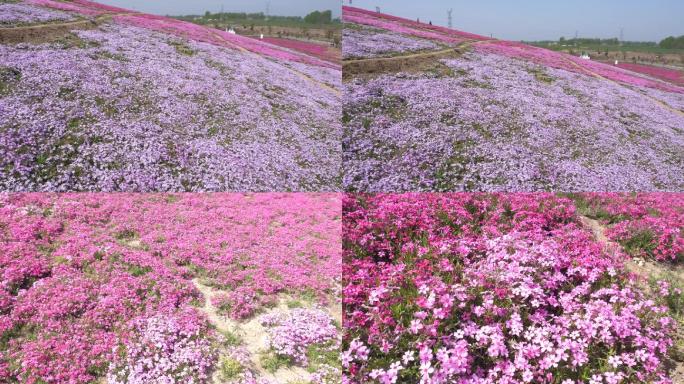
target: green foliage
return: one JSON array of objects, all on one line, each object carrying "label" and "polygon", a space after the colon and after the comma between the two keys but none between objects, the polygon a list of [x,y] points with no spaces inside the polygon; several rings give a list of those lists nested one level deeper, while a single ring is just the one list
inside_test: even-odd
[{"label": "green foliage", "polygon": [[223,336],[224,340],[224,344],[228,346],[237,346],[242,344],[243,342],[242,337],[236,332],[228,330],[219,330],[220,334]]},{"label": "green foliage", "polygon": [[328,24],[332,22],[332,14],[330,10],[327,10],[322,12],[316,11],[310,13],[304,17],[304,22],[312,24]]},{"label": "green foliage", "polygon": [[540,67],[535,67],[537,68],[530,68],[526,71],[534,76],[536,80],[545,83],[549,84],[554,83],[556,79],[553,77],[549,75]]},{"label": "green foliage", "polygon": [[169,41],[169,45],[173,46],[175,48],[176,52],[180,54],[180,55],[191,56],[195,55],[196,53],[191,47],[184,42],[182,41]]},{"label": "green foliage", "polygon": [[142,266],[130,264],[127,269],[129,273],[135,277],[139,277],[144,275],[152,271],[152,268],[146,266]]},{"label": "green foliage", "polygon": [[230,357],[224,356],[220,359],[219,366],[219,370],[222,378],[226,380],[230,380],[235,378],[239,375],[244,371],[244,367],[240,363],[240,362]]},{"label": "green foliage", "polygon": [[620,243],[623,247],[625,251],[631,255],[638,255],[645,254],[652,257],[653,256],[653,252],[657,246],[657,242],[655,242],[655,235],[653,231],[649,229],[641,229],[634,231],[630,237],[624,240],[620,241]]},{"label": "green foliage", "polygon": [[244,28],[253,30],[255,26],[275,26],[298,27],[304,27],[315,24],[320,25],[332,26],[336,29],[341,27],[341,20],[338,18],[332,19],[332,12],[328,10],[326,11],[314,11],[305,17],[297,16],[290,16],[268,15],[262,12],[256,13],[234,12],[222,12],[212,13],[208,11],[201,15],[190,15],[176,16],[177,19],[205,25],[210,24],[219,24],[226,27],[231,26],[240,25]]},{"label": "green foliage", "polygon": [[316,344],[309,346],[306,353],[309,364],[307,368],[308,372],[315,372],[323,365],[327,365],[341,369],[341,364],[339,352],[339,349],[335,347],[333,343],[329,343],[325,345],[316,345]]},{"label": "green foliage", "polygon": [[120,231],[119,231],[114,234],[114,237],[118,240],[130,240],[135,239],[138,235],[134,230],[130,229],[124,229]]},{"label": "green foliage", "polygon": [[577,211],[580,215],[601,221],[603,221],[610,225],[614,224],[629,218],[621,214],[612,214],[607,211],[597,204],[593,204],[587,200],[580,194],[570,194],[560,194],[560,196],[564,196],[573,200]]},{"label": "green foliage", "polygon": [[681,35],[683,36],[675,37],[671,36],[664,39],[659,43],[659,47],[666,49],[684,49],[684,35]]},{"label": "green foliage", "polygon": [[261,355],[260,361],[263,368],[272,373],[276,371],[282,367],[287,367],[293,365],[293,361],[287,356],[277,354],[272,352],[269,352]]}]

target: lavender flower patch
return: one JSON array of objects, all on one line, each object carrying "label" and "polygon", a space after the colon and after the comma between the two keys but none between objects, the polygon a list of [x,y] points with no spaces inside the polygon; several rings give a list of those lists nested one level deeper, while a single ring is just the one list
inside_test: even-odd
[{"label": "lavender flower patch", "polygon": [[375,57],[391,54],[436,49],[440,46],[429,40],[411,37],[398,33],[381,30],[377,30],[363,27],[355,24],[345,23],[343,31],[343,58],[348,59],[348,58]]},{"label": "lavender flower patch", "polygon": [[[321,66],[313,66],[293,61],[288,62],[283,62],[284,65],[301,73],[309,77],[313,80],[332,88],[336,90],[342,89],[342,83],[340,74],[340,70],[330,68]],[[337,109],[337,116],[339,116],[341,112],[341,107],[339,103],[335,106]]]},{"label": "lavender flower patch", "polygon": [[[0,154],[0,191],[192,191],[339,190],[340,139],[339,95],[324,86],[283,68],[283,62],[204,43],[190,42],[141,28],[109,24],[95,30],[73,32],[78,36],[50,45],[0,45]],[[309,69],[309,76],[335,84],[335,71]],[[304,64],[290,65],[302,69]]]},{"label": "lavender flower patch", "polygon": [[289,313],[275,312],[260,316],[261,324],[268,328],[270,346],[277,354],[290,357],[296,362],[303,365],[308,365],[307,349],[316,344],[331,344],[333,348],[337,343],[338,331],[329,314],[322,310],[298,308]]},{"label": "lavender flower patch", "polygon": [[52,21],[58,21],[69,20],[73,18],[72,16],[66,13],[58,11],[41,8],[19,3],[0,3],[0,27],[14,26],[19,25]]},{"label": "lavender flower patch", "polygon": [[297,308],[287,312],[280,312],[276,311],[260,316],[259,321],[266,328],[268,336],[268,343],[270,351],[281,358],[287,360],[296,365],[306,367],[311,374],[311,384],[331,384],[340,382],[342,373],[339,356],[341,337],[339,330],[330,314],[323,309],[315,308]]},{"label": "lavender flower patch", "polygon": [[461,58],[443,62],[449,69],[449,76],[399,74],[385,75],[369,80],[355,79],[345,85],[343,156],[345,166],[343,184],[346,189],[356,191],[460,190],[511,191],[567,190],[576,191],[681,190],[684,186],[684,132],[684,117],[667,109],[635,90],[580,74],[543,67],[521,60],[485,53],[468,53]]},{"label": "lavender flower patch", "polygon": [[[644,88],[639,90],[652,97],[665,103],[671,107],[678,110],[684,112],[684,94],[678,93],[674,93],[666,92],[661,90],[650,88]],[[681,130],[684,130],[684,127],[680,127]]]}]

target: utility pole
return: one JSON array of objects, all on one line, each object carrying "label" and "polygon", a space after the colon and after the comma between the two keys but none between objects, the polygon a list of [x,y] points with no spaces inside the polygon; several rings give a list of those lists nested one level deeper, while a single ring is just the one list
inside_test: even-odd
[{"label": "utility pole", "polygon": [[452,13],[453,9],[450,9],[447,11],[448,15],[448,27],[451,29],[453,27],[452,22]]},{"label": "utility pole", "polygon": [[620,31],[620,45],[622,45],[624,40],[624,28],[621,28]]}]

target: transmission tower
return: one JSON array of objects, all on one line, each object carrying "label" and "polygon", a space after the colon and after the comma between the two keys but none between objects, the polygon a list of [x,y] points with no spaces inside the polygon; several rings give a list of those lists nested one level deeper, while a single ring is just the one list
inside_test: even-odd
[{"label": "transmission tower", "polygon": [[452,23],[452,13],[453,9],[450,9],[447,11],[448,15],[448,26],[451,30],[452,26],[453,28]]},{"label": "transmission tower", "polygon": [[624,40],[624,30],[622,27],[620,30],[620,44],[621,46]]},{"label": "transmission tower", "polygon": [[266,21],[268,21],[270,16],[270,1],[267,1],[266,4]]},{"label": "transmission tower", "polygon": [[380,13],[380,7],[378,6],[374,7],[376,8],[376,12],[379,13]]}]

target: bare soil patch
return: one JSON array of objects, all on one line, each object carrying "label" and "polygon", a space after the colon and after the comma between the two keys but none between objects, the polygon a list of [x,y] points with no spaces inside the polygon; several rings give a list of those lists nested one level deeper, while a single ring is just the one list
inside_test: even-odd
[{"label": "bare soil patch", "polygon": [[18,27],[4,28],[0,28],[0,43],[5,44],[28,43],[43,43],[52,42],[67,35],[74,29],[91,29],[98,26],[98,20],[93,20],[84,19],[80,20],[62,23],[54,23],[34,25]]},{"label": "bare soil patch", "polygon": [[418,53],[389,57],[361,59],[347,60],[343,61],[343,81],[353,77],[364,76],[376,76],[387,73],[396,73],[400,72],[415,73],[435,72],[439,74],[444,74],[449,71],[448,67],[440,62],[441,59],[457,58],[463,54],[466,49],[462,47],[456,47],[442,50]]}]

